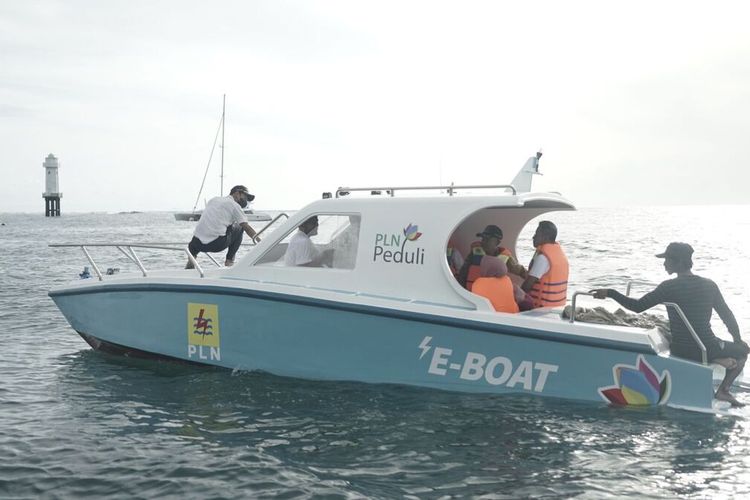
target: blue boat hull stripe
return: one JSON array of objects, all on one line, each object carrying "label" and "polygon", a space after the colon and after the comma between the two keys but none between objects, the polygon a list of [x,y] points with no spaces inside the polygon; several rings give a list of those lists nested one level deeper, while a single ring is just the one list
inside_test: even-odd
[{"label": "blue boat hull stripe", "polygon": [[199,285],[138,283],[134,284],[101,285],[84,289],[52,291],[48,294],[51,298],[91,294],[143,292],[194,293],[245,297],[276,302],[282,302],[358,313],[453,327],[519,337],[539,339],[561,343],[587,346],[648,354],[656,354],[650,346],[599,338],[562,336],[555,332],[497,324],[461,318],[452,318],[425,313],[401,310],[377,306],[347,303],[323,299],[298,296],[280,293],[203,284]]}]

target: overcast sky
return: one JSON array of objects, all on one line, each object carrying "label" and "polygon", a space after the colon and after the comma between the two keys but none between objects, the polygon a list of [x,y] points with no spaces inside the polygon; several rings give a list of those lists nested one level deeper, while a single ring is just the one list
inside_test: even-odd
[{"label": "overcast sky", "polygon": [[[545,152],[534,188],[561,192],[580,206],[722,203],[750,203],[750,161],[746,150],[750,129],[750,9],[745,2],[670,2],[334,1],[14,1],[0,2],[0,212],[43,212],[45,155],[52,153],[59,157],[63,211],[185,210],[193,207],[221,115],[222,94],[227,94],[225,189],[240,182],[256,194],[256,209],[296,209],[339,186],[507,183],[538,147]],[[219,193],[218,151],[202,199]]]}]

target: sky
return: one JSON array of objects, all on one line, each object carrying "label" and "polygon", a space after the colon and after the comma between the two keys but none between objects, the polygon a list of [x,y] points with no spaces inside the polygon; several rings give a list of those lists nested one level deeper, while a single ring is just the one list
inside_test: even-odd
[{"label": "sky", "polygon": [[243,183],[256,195],[255,209],[294,210],[341,186],[508,184],[522,164],[541,147],[543,155],[533,189],[560,192],[580,207],[679,204],[750,204],[750,162],[745,148],[750,132],[750,5],[745,2],[411,1],[331,1],[51,0],[0,1],[0,212],[44,212],[44,158],[51,153],[58,157],[63,212],[187,210],[220,193],[220,151],[215,151],[203,193],[197,197],[226,98],[224,189]]}]

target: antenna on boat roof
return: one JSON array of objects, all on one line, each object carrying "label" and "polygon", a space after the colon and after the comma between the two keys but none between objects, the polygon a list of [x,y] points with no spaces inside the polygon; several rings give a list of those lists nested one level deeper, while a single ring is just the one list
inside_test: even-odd
[{"label": "antenna on boat roof", "polygon": [[539,160],[543,154],[540,147],[535,156],[530,157],[516,175],[511,183],[516,189],[518,193],[531,192],[531,187],[533,175],[542,175],[539,171]]}]

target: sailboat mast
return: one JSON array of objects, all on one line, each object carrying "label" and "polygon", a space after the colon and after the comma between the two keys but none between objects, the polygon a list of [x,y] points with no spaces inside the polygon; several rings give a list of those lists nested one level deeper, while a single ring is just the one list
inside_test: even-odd
[{"label": "sailboat mast", "polygon": [[223,97],[222,113],[221,126],[222,131],[221,150],[221,163],[220,186],[220,196],[223,196],[223,189],[224,167],[224,142],[225,120],[225,108],[226,94],[224,94]]}]

